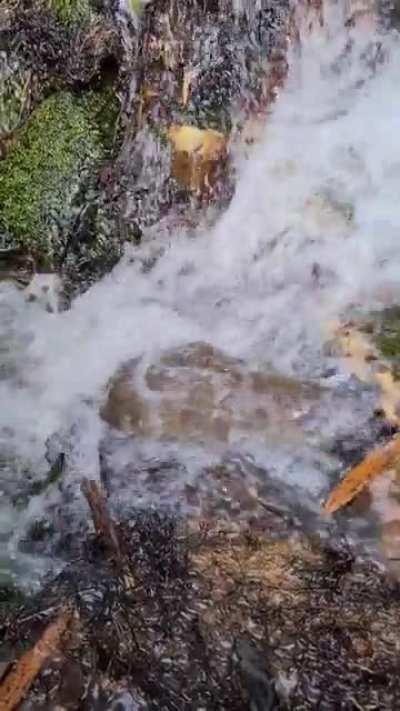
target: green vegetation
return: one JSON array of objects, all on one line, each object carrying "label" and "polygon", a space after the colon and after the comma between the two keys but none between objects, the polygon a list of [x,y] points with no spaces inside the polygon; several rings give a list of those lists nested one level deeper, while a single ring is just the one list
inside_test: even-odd
[{"label": "green vegetation", "polygon": [[378,316],[378,325],[375,338],[377,346],[382,355],[391,362],[392,370],[395,377],[400,377],[400,306],[396,306],[385,310]]},{"label": "green vegetation", "polygon": [[140,16],[142,11],[142,0],[130,0],[130,6],[133,12],[138,16]]},{"label": "green vegetation", "polygon": [[385,357],[391,358],[400,357],[400,327],[399,331],[390,335],[383,335],[378,337],[378,345],[381,352]]},{"label": "green vegetation", "polygon": [[49,7],[60,22],[66,25],[71,25],[82,24],[89,20],[90,14],[90,5],[89,0],[48,0]]},{"label": "green vegetation", "polygon": [[0,162],[0,229],[10,234],[20,247],[41,257],[45,264],[52,264],[57,254],[57,242],[56,225],[66,221],[71,212],[71,204],[84,176],[94,172],[99,162],[106,154],[111,144],[116,113],[116,100],[112,101],[111,89],[107,88],[101,92],[89,92],[81,98],[66,92],[55,93],[41,103],[22,130],[17,143],[4,161]]}]

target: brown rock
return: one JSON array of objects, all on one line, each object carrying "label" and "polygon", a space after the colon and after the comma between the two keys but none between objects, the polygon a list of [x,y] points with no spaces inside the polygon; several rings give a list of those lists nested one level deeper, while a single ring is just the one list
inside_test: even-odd
[{"label": "brown rock", "polygon": [[203,341],[165,352],[158,362],[150,364],[146,369],[138,368],[139,361],[130,361],[120,370],[111,382],[107,400],[101,412],[103,419],[115,428],[137,435],[165,440],[230,442],[253,436],[288,438],[301,437],[301,431],[297,423],[299,413],[306,411],[320,398],[321,388],[269,373],[252,371],[241,360],[233,358]]}]

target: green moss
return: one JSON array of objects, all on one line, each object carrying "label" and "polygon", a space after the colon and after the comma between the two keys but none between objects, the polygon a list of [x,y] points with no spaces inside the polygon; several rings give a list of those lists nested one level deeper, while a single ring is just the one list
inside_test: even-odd
[{"label": "green moss", "polygon": [[112,147],[115,136],[116,126],[119,110],[119,103],[116,97],[112,83],[103,87],[101,91],[95,92],[91,95],[90,104],[90,108],[92,120],[98,131],[103,147],[105,151],[110,151]]},{"label": "green moss", "polygon": [[142,12],[143,6],[142,0],[130,0],[129,4],[132,11],[133,12],[138,16],[140,16]]},{"label": "green moss", "polygon": [[22,131],[18,142],[4,161],[0,162],[0,228],[9,233],[22,248],[40,256],[47,263],[52,263],[58,249],[55,227],[66,220],[71,210],[71,202],[79,187],[83,176],[92,170],[106,153],[106,136],[110,131],[111,115],[108,108],[108,123],[100,128],[104,104],[109,105],[111,97],[107,94],[91,92],[80,98],[66,92],[61,92],[46,99],[34,113]]},{"label": "green moss", "polygon": [[375,332],[375,341],[380,352],[384,357],[390,361],[393,373],[397,378],[400,373],[400,306],[396,306],[385,310],[377,316],[378,322]]},{"label": "green moss", "polygon": [[62,24],[69,25],[83,24],[89,20],[90,16],[90,5],[89,0],[48,0],[49,6],[53,13]]},{"label": "green moss", "polygon": [[391,358],[400,357],[400,329],[399,332],[394,334],[388,335],[383,335],[378,338],[378,345],[381,352],[385,357]]}]

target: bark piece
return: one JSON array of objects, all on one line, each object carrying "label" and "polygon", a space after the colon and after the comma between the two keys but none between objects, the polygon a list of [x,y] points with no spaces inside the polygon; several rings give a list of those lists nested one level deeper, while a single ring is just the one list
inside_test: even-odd
[{"label": "bark piece", "polygon": [[348,504],[358,495],[371,480],[382,473],[395,463],[400,457],[400,437],[396,437],[383,447],[375,449],[370,453],[356,466],[350,470],[344,478],[333,490],[324,505],[324,511],[331,514]]},{"label": "bark piece", "polygon": [[63,636],[67,630],[72,617],[72,610],[64,607],[54,622],[50,623],[39,640],[32,649],[25,653],[19,660],[0,686],[0,707],[1,711],[12,711],[18,707],[37,676],[40,672],[45,662],[59,650],[61,641]]}]

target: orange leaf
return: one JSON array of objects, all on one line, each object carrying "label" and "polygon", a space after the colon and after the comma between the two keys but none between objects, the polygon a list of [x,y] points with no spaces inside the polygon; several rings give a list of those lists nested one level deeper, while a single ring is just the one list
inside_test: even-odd
[{"label": "orange leaf", "polygon": [[13,711],[19,705],[37,676],[46,660],[58,650],[62,636],[66,630],[71,619],[72,614],[70,610],[63,609],[57,619],[46,628],[42,636],[32,649],[25,653],[19,660],[0,686],[0,711]]},{"label": "orange leaf", "polygon": [[384,446],[373,451],[364,458],[359,464],[349,471],[342,481],[334,488],[324,505],[324,511],[328,513],[333,513],[352,501],[373,478],[382,473],[392,465],[400,456],[400,438],[396,437]]}]

